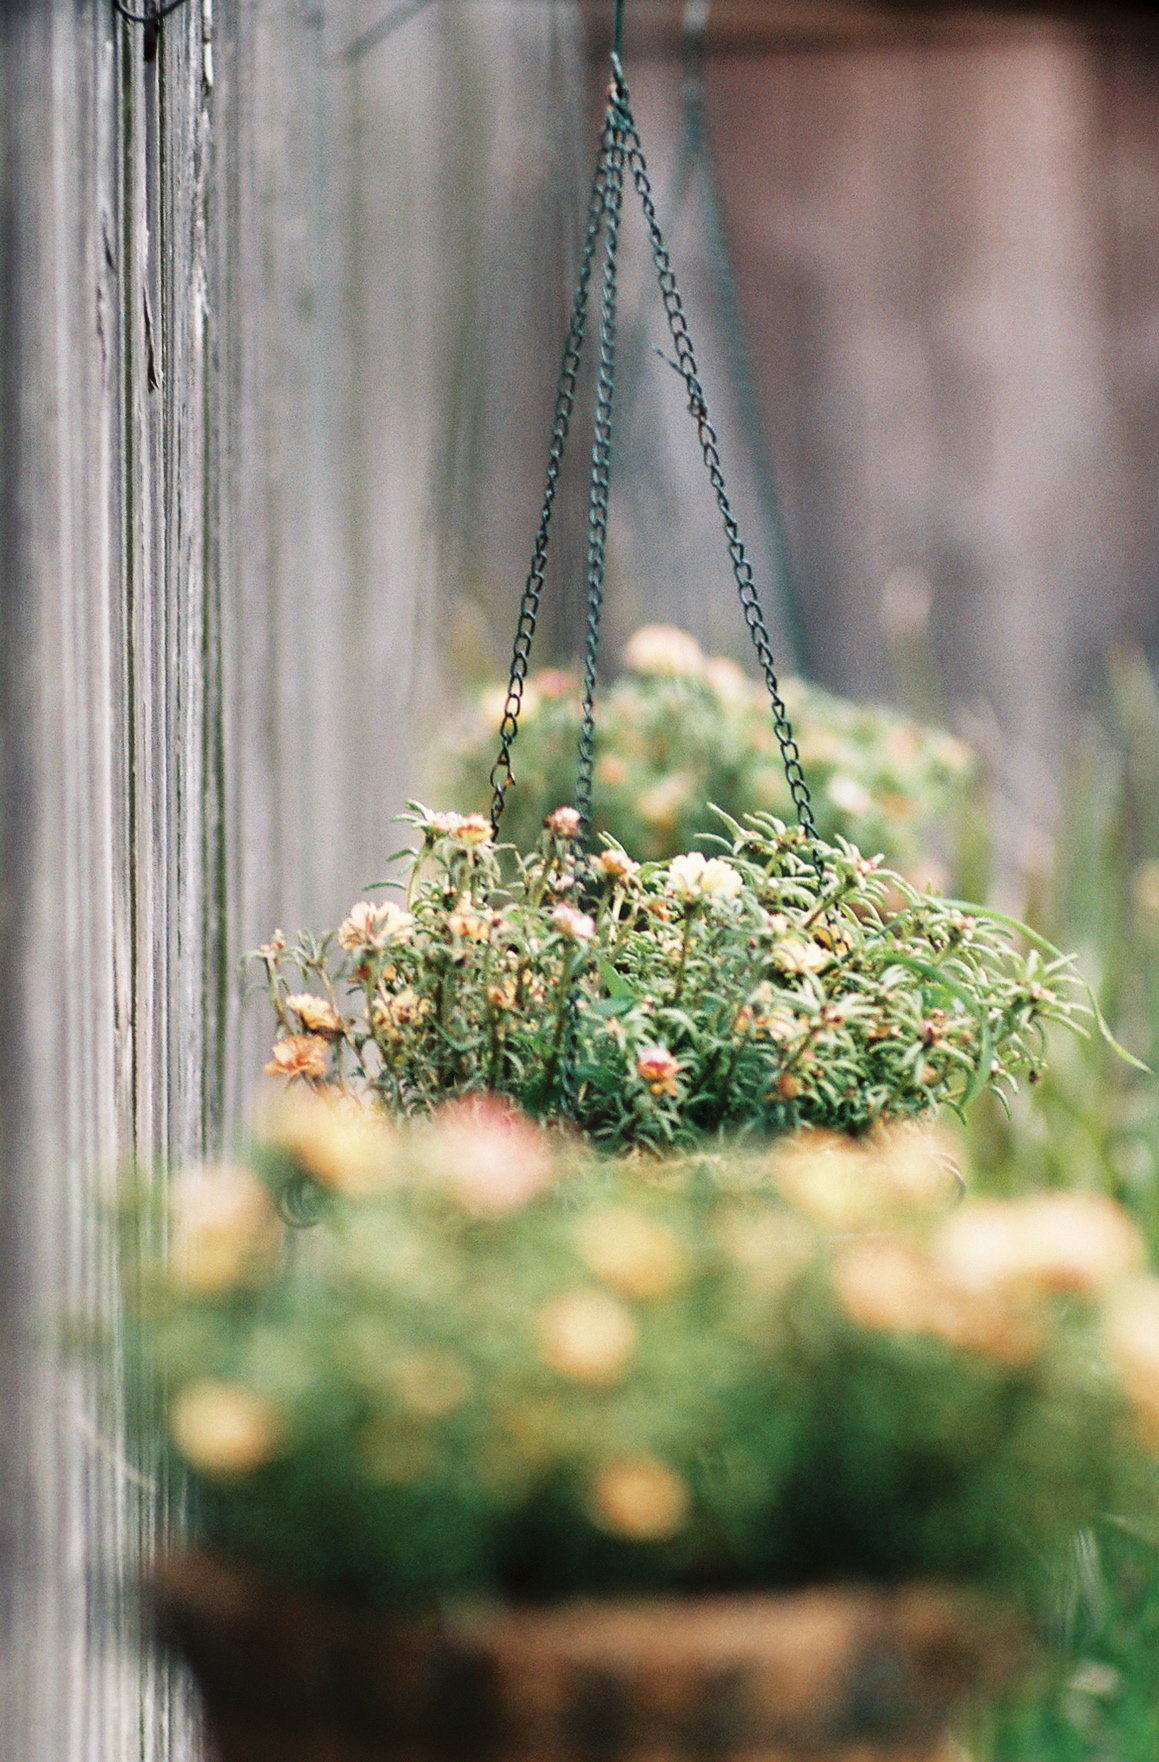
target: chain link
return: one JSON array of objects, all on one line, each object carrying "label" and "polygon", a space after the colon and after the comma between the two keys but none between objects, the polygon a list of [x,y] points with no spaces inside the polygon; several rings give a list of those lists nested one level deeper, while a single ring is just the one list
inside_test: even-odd
[{"label": "chain link", "polygon": [[[589,292],[599,235],[604,232],[596,401],[588,497],[587,590],[581,724],[577,745],[575,805],[580,816],[575,869],[576,891],[588,868],[595,751],[595,697],[606,560],[616,352],[617,259],[625,171],[629,171],[642,207],[666,318],[704,462],[720,513],[741,608],[771,700],[774,726],[798,823],[811,843],[817,833],[799,752],[777,677],[770,637],[752,572],[726,490],[717,435],[709,420],[683,306],[661,230],[617,48],[612,55],[612,79],[589,201],[579,279],[558,382],[541,515],[520,607],[496,760],[490,774],[492,829],[497,834],[507,789],[515,782],[511,760],[543,587],[553,507],[573,412],[586,329]],[[577,1096],[579,996],[574,983],[569,995],[559,1078],[559,1113],[574,1115]]]},{"label": "chain link", "polygon": [[590,192],[583,249],[577,287],[558,380],[540,520],[534,543],[531,563],[521,599],[509,673],[507,694],[499,734],[499,753],[488,777],[492,792],[490,815],[493,833],[497,835],[507,789],[515,782],[510,755],[518,730],[518,722],[543,588],[553,508],[573,412],[586,327],[589,287],[605,205],[608,155],[613,125],[610,109],[600,135],[600,147]]},{"label": "chain link", "polygon": [[774,727],[797,820],[811,842],[817,837],[811,801],[800,758],[800,754],[777,678],[771,641],[751,568],[726,491],[716,433],[709,420],[689,332],[669,253],[664,245],[638,132],[631,112],[627,88],[617,66],[616,90],[619,98],[620,124],[626,140],[628,164],[642,207],[677,366],[688,392],[688,407],[697,429],[702,454],[721,517],[742,610],[771,701]]},{"label": "chain link", "polygon": [[596,400],[589,492],[586,619],[581,728],[578,740],[575,805],[581,816],[580,845],[585,846],[590,833],[595,742],[594,709],[600,626],[603,606],[609,500],[616,341],[617,260],[625,159],[624,134],[613,90],[609,111],[609,133],[604,211],[605,231]]}]

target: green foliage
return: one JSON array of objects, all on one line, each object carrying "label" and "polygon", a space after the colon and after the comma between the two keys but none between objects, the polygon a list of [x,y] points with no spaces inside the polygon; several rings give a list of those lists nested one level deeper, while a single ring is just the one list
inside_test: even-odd
[{"label": "green foliage", "polygon": [[[631,1589],[764,1587],[836,1580],[942,1578],[1036,1596],[1072,1531],[1107,1507],[1132,1511],[1155,1496],[1155,1465],[1138,1442],[1100,1318],[1138,1262],[1138,1243],[1121,1217],[997,1208],[946,1210],[953,1184],[938,1145],[914,1127],[865,1147],[808,1134],[778,1151],[607,1161],[483,1098],[453,1103],[432,1121],[395,1125],[352,1103],[298,1093],[243,1162],[179,1179],[174,1194],[172,1254],[135,1261],[125,1330],[135,1383],[155,1390],[175,1457],[196,1487],[195,1528],[210,1544],[404,1605],[462,1591],[550,1597]],[[314,1226],[289,1230],[277,1216],[306,1192]],[[980,1225],[990,1258],[962,1257]]]},{"label": "green foliage", "polygon": [[970,1157],[987,1183],[997,1191],[1018,1191],[1028,1187],[1074,1185],[1108,1191],[1130,1206],[1159,1245],[1159,1089],[1151,1072],[1159,1067],[1159,695],[1144,659],[1122,651],[1109,659],[1107,694],[1100,717],[1087,717],[1069,767],[1054,862],[1027,885],[1025,913],[1044,934],[1077,952],[1076,961],[1116,1037],[1151,1070],[1130,1066],[1101,1038],[1061,1037],[1053,1046],[1042,1084],[1013,1102],[1009,1115],[980,1105],[971,1122]]},{"label": "green foliage", "polygon": [[569,1114],[592,1141],[608,1149],[695,1143],[725,1132],[776,1134],[809,1123],[848,1132],[966,1102],[983,1087],[1005,1091],[1020,1073],[1038,1074],[1044,1024],[1080,1020],[1083,1008],[1065,957],[1018,951],[1007,928],[981,912],[915,889],[848,844],[816,845],[768,815],[728,826],[724,858],[679,855],[666,864],[635,865],[614,845],[589,863],[574,848],[575,810],[560,808],[506,882],[485,820],[416,810],[421,837],[404,909],[359,902],[334,936],[289,947],[280,936],[258,953],[282,1032],[269,1069],[313,1080],[355,1081],[397,1114],[424,1112],[451,1094],[484,1090],[510,1097],[535,1118],[556,1115],[569,1071],[575,1098]]},{"label": "green foliage", "polygon": [[[638,631],[626,648],[626,671],[596,698],[597,759],[593,803],[594,826],[638,859],[664,859],[691,848],[702,835],[719,830],[708,804],[716,803],[738,821],[759,812],[790,818],[793,813],[767,692],[728,659],[707,659],[686,632],[654,626]],[[818,831],[829,842],[842,836],[903,866],[928,856],[932,829],[946,822],[965,798],[974,768],[968,748],[951,736],[876,706],[857,706],[798,679],[787,679],[783,693],[811,789]],[[573,800],[580,715],[576,680],[570,674],[548,669],[528,678],[512,761],[517,783],[507,796],[503,832],[522,851],[533,847],[545,816],[560,803]],[[470,719],[459,730],[446,793],[484,812],[490,807],[489,773],[496,757],[505,690],[496,687],[482,694]]]}]

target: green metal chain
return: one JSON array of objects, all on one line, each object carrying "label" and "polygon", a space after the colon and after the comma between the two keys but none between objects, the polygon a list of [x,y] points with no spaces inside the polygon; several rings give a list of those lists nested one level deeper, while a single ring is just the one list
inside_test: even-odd
[{"label": "green metal chain", "polygon": [[616,340],[617,260],[625,160],[625,138],[614,100],[610,105],[604,212],[605,233],[595,417],[589,488],[586,635],[584,657],[581,728],[578,741],[575,804],[581,819],[579,846],[586,847],[590,835],[595,744],[594,707],[600,627],[603,605],[610,481]]},{"label": "green metal chain", "polygon": [[817,837],[810,796],[801,764],[800,755],[779,685],[769,633],[753,575],[725,487],[717,436],[709,419],[686,320],[671,261],[661,233],[640,139],[630,108],[629,93],[614,57],[622,125],[628,148],[628,165],[641,203],[678,370],[686,386],[689,411],[696,425],[703,460],[717,501],[742,610],[772,704],[774,726],[797,820],[811,842]]},{"label": "green metal chain", "polygon": [[[515,781],[511,761],[544,582],[553,507],[572,417],[586,329],[590,284],[601,230],[604,237],[595,415],[588,491],[587,590],[581,721],[577,747],[575,804],[580,820],[574,882],[586,876],[591,832],[595,745],[595,696],[605,577],[616,360],[617,259],[625,173],[629,172],[641,203],[660,292],[680,374],[721,519],[742,611],[772,703],[774,728],[799,825],[811,843],[816,839],[815,821],[798,749],[778,682],[769,633],[753,575],[726,490],[716,432],[710,422],[680,295],[662,234],[621,63],[623,0],[617,0],[611,83],[591,188],[578,284],[558,382],[542,509],[515,634],[497,758],[491,772],[491,824],[497,836],[506,793]],[[559,1083],[559,1112],[566,1117],[574,1113],[577,1098],[578,1000],[574,986],[569,1004]]]},{"label": "green metal chain", "polygon": [[605,207],[607,163],[611,142],[612,120],[610,110],[603,125],[588,205],[584,242],[576,292],[557,386],[542,505],[530,567],[521,598],[509,672],[507,693],[499,734],[499,752],[488,778],[493,792],[490,814],[493,831],[496,836],[507,790],[515,782],[510,753],[518,732],[518,721],[544,583],[553,509],[574,407],[586,328],[589,287]]},{"label": "green metal chain", "polygon": [[[593,179],[577,293],[558,385],[542,514],[520,608],[500,737],[500,750],[490,777],[493,792],[491,820],[497,832],[506,791],[514,781],[511,759],[543,585],[553,505],[573,409],[585,333],[589,287],[600,230],[606,231],[596,421],[589,492],[586,631],[582,715],[577,754],[576,802],[585,842],[590,833],[595,740],[594,698],[605,563],[615,361],[616,259],[625,165],[640,199],[659,287],[680,374],[721,519],[742,611],[771,701],[775,733],[798,822],[811,842],[817,836],[811,801],[792,727],[779,685],[770,636],[751,567],[726,490],[716,432],[710,422],[681,298],[657,217],[654,199],[617,47],[611,54],[612,80]],[[622,25],[622,9],[617,7],[617,43]]]}]

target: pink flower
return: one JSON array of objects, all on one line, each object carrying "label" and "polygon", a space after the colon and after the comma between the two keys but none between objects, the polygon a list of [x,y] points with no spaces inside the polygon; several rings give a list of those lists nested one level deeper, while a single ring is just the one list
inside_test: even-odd
[{"label": "pink flower", "polygon": [[574,941],[588,941],[594,936],[596,927],[594,918],[564,902],[556,905],[552,913],[552,921],[563,935]]},{"label": "pink flower", "polygon": [[544,822],[546,829],[555,836],[567,840],[576,839],[581,826],[581,816],[577,809],[571,806],[560,806],[547,816]]},{"label": "pink flower", "polygon": [[475,1216],[497,1218],[518,1210],[553,1182],[554,1173],[544,1134],[509,1102],[487,1093],[452,1100],[435,1114],[430,1142],[431,1162],[464,1209]]}]

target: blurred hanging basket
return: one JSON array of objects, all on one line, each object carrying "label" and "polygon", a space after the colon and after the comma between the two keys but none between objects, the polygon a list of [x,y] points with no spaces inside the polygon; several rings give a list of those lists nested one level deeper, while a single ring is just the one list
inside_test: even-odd
[{"label": "blurred hanging basket", "polygon": [[827,1589],[777,1596],[595,1601],[556,1608],[496,1608],[404,1621],[329,1599],[232,1562],[192,1553],[169,1561],[153,1582],[161,1627],[191,1667],[202,1693],[217,1762],[554,1762],[634,1762],[645,1757],[702,1762],[949,1762],[948,1726],[980,1693],[1001,1683],[1026,1648],[1021,1633],[979,1601],[935,1589]]},{"label": "blurred hanging basket", "polygon": [[[510,1098],[535,1119],[568,1118],[602,1148],[686,1145],[736,1133],[774,1137],[806,1124],[848,1133],[966,1103],[984,1086],[1005,1093],[1020,1075],[1038,1076],[1048,1023],[1081,1019],[1085,1007],[1068,959],[995,915],[919,891],[838,836],[821,840],[753,575],[729,500],[672,266],[661,232],[619,58],[620,0],[609,94],[592,186],[577,290],[557,392],[542,511],[520,609],[491,771],[491,815],[430,812],[411,803],[419,836],[403,904],[358,900],[333,935],[289,945],[280,931],[257,953],[279,1026],[269,1073],[323,1087],[338,1083],[396,1115],[427,1113],[450,1096],[490,1091]],[[677,371],[721,521],[736,588],[772,710],[765,737],[779,758],[794,825],[766,813],[717,817],[716,854],[678,853],[666,864],[637,862],[618,844],[592,850],[596,688],[612,444],[619,222],[625,189],[639,196]],[[586,612],[573,800],[550,811],[536,848],[516,853],[498,843],[525,701],[556,492],[574,405],[598,256],[601,268],[594,436],[590,461]]]}]

